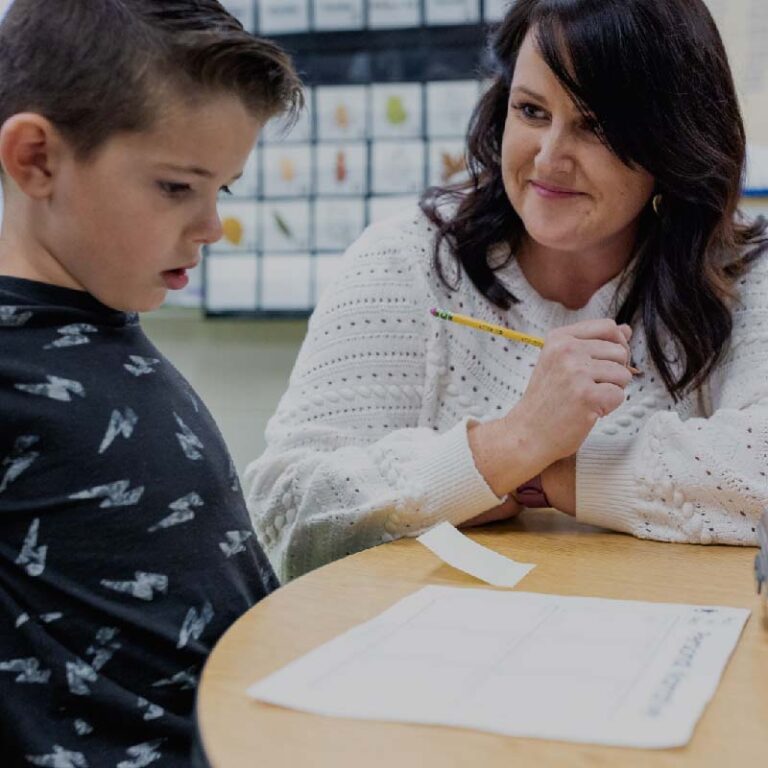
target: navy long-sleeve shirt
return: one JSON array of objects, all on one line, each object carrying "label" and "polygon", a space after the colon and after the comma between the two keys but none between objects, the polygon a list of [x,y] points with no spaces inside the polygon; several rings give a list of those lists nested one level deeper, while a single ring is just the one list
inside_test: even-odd
[{"label": "navy long-sleeve shirt", "polygon": [[14,278],[0,277],[0,738],[3,765],[129,768],[188,765],[195,689],[201,667],[217,639],[235,619],[278,584],[254,536],[233,465],[215,422],[188,383],[143,334],[137,316],[109,309],[85,293]]}]

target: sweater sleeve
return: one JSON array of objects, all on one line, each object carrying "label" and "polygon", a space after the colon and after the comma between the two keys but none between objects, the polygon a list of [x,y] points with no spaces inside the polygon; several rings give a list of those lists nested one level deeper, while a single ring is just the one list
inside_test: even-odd
[{"label": "sweater sleeve", "polygon": [[441,435],[422,418],[422,399],[430,380],[430,342],[434,336],[428,311],[433,304],[425,275],[431,246],[427,227],[413,217],[371,226],[346,254],[340,277],[318,303],[286,391],[266,429],[266,452],[246,470],[247,497],[254,527],[282,582],[340,557],[400,537],[417,535],[443,520],[458,524],[500,503],[475,466],[468,442],[466,418]]},{"label": "sweater sleeve", "polygon": [[768,502],[768,274],[764,256],[740,282],[740,301],[734,311],[734,326],[730,347],[698,396],[711,399],[708,418],[681,419],[678,413],[662,411],[651,416],[636,436],[618,437],[592,433],[577,455],[576,499],[577,517],[582,521],[657,540],[710,544],[757,545],[756,525]]}]

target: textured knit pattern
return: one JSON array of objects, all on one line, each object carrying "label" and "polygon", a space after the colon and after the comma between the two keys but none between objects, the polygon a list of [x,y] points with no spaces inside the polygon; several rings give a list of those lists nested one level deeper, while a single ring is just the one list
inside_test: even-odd
[{"label": "textured knit pattern", "polygon": [[[445,289],[431,264],[435,230],[418,211],[370,227],[350,249],[340,278],[319,302],[287,390],[267,428],[267,450],[247,471],[248,502],[257,533],[282,581],[346,555],[402,536],[415,536],[441,521],[460,523],[500,503],[475,467],[467,438],[467,421],[499,418],[521,399],[539,354],[537,349],[430,317],[429,308],[436,306],[542,337],[555,328],[587,319],[613,317],[621,297],[619,276],[598,290],[584,307],[575,311],[540,297],[528,283],[514,258],[496,274],[520,301],[507,312],[494,307],[464,277],[455,292]],[[729,349],[706,385],[675,404],[648,355],[643,328],[636,325],[631,343],[633,360],[645,372],[628,386],[624,405],[599,421],[577,455],[577,515],[582,521],[653,539],[681,542],[755,545],[757,520],[768,499],[768,266],[762,258],[738,284],[739,302],[734,308],[734,334]],[[440,256],[450,273],[456,269],[446,249]]]},{"label": "textured knit pattern", "polygon": [[174,768],[190,765],[195,687],[207,655],[230,624],[278,584],[255,539],[234,467],[212,418],[187,382],[143,334],[137,316],[107,309],[86,293],[0,276],[0,674],[0,763],[6,768],[29,765],[80,768],[152,766]]}]

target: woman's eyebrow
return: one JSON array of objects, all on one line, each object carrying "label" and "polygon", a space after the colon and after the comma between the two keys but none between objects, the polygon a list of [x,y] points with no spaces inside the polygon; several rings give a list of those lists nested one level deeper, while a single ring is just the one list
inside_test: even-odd
[{"label": "woman's eyebrow", "polygon": [[519,92],[525,94],[542,102],[546,104],[546,98],[542,95],[524,86],[515,86],[511,89],[511,93],[515,92]]}]

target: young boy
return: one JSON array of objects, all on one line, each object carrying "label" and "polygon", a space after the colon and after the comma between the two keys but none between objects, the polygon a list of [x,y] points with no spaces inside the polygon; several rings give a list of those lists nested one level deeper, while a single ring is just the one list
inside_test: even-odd
[{"label": "young boy", "polygon": [[0,249],[0,740],[3,766],[188,766],[195,686],[207,654],[229,624],[278,584],[252,532],[234,468],[213,420],[186,381],[144,336],[135,313],[159,307],[169,290],[182,289],[204,246],[221,237],[216,195],[240,174],[264,120],[301,108],[301,87],[288,59],[274,44],[252,37],[214,0],[17,0],[0,26],[0,155],[5,206]]}]

